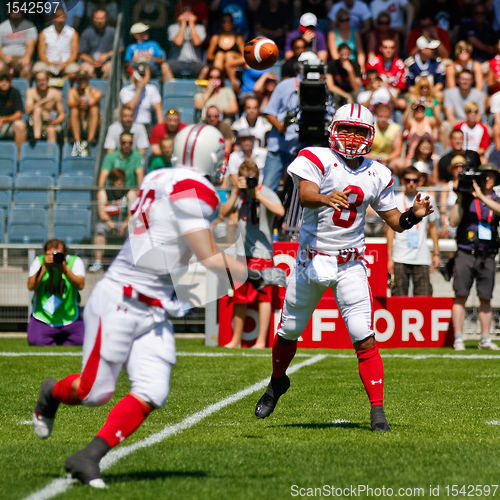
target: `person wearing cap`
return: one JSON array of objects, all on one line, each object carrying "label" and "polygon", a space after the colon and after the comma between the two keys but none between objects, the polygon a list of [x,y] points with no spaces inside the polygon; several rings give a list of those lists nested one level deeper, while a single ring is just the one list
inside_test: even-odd
[{"label": "person wearing cap", "polygon": [[134,121],[143,124],[149,131],[152,124],[154,112],[157,123],[161,123],[163,119],[161,96],[156,86],[149,83],[150,79],[150,65],[141,63],[133,69],[131,67],[130,84],[122,88],[119,95],[121,104],[134,110]]},{"label": "person wearing cap", "polygon": [[457,76],[457,88],[445,89],[443,105],[445,117],[449,124],[453,127],[459,122],[465,121],[467,118],[465,111],[465,106],[467,102],[472,102],[476,103],[479,109],[479,120],[484,116],[486,99],[485,93],[473,87],[474,80],[473,73],[469,70],[465,69]]},{"label": "person wearing cap", "polygon": [[433,92],[437,99],[442,101],[442,93],[445,82],[445,68],[440,58],[435,56],[435,51],[440,44],[440,40],[434,40],[422,35],[416,41],[418,52],[413,56],[408,57],[405,61],[407,69],[407,86],[411,93],[416,80],[420,77],[426,76],[432,86]]},{"label": "person wearing cap", "polygon": [[322,61],[326,63],[328,58],[328,47],[323,33],[317,29],[317,17],[312,13],[309,12],[304,14],[300,17],[298,29],[292,31],[287,34],[285,42],[285,59],[291,58],[294,54],[292,50],[292,41],[300,36],[305,42],[307,51],[315,52]]},{"label": "person wearing cap", "polygon": [[13,71],[13,76],[19,77],[31,80],[31,71],[34,53],[38,36],[38,32],[32,22],[24,18],[21,10],[15,12],[11,10],[7,14],[8,19],[0,24],[0,60],[9,66]]},{"label": "person wearing cap", "polygon": [[370,9],[364,1],[358,0],[341,0],[333,5],[328,13],[328,17],[332,24],[336,24],[338,10],[345,9],[349,14],[351,27],[363,36],[369,32],[372,24],[372,14]]},{"label": "person wearing cap", "polygon": [[499,171],[495,165],[489,163],[480,166],[474,165],[481,175],[478,181],[472,180],[472,191],[461,189],[459,184],[456,203],[452,208],[449,215],[450,226],[457,227],[456,237],[457,247],[453,268],[453,286],[455,297],[452,312],[452,321],[454,329],[454,349],[458,351],[465,350],[463,331],[465,316],[465,305],[474,281],[476,282],[477,295],[479,299],[479,318],[481,339],[478,345],[479,349],[497,350],[500,348],[491,341],[491,329],[492,317],[491,300],[495,283],[496,257],[499,248],[498,239],[498,225],[500,221],[500,198],[493,189],[499,180]]},{"label": "person wearing cap", "polygon": [[[388,268],[389,274],[394,275],[393,285],[391,291],[391,296],[408,296],[410,281],[413,285],[413,296],[432,296],[432,287],[429,273],[439,268],[440,262],[440,255],[437,224],[436,226],[437,214],[434,212],[424,218],[409,230],[398,233],[388,227],[386,232],[387,244]],[[400,211],[405,211],[412,205],[417,193],[422,174],[414,165],[405,169],[402,174],[402,180],[404,191],[397,194],[395,200],[397,207]],[[427,237],[432,240],[432,257],[427,246]],[[434,199],[430,196],[432,206],[436,206]]]},{"label": "person wearing cap", "polygon": [[107,25],[107,13],[105,9],[98,8],[92,12],[92,23],[83,32],[80,38],[79,49],[79,56],[82,62],[81,66],[89,75],[92,78],[98,77],[108,79],[111,68],[111,60],[113,53],[113,47],[115,32],[115,28]]},{"label": "person wearing cap", "polygon": [[[253,135],[258,146],[265,147],[267,143],[267,135],[270,131],[272,127],[266,118],[260,115],[259,104],[259,99],[254,95],[250,95],[245,98],[243,105],[243,114],[238,119],[233,122],[232,127],[236,134],[243,129],[248,129]],[[277,85],[277,79],[273,73],[268,72],[268,75],[274,75]]]},{"label": "person wearing cap", "polygon": [[371,68],[366,71],[365,90],[360,91],[357,97],[357,102],[362,105],[368,108],[373,112],[377,104],[382,103],[389,105],[392,110],[396,108],[401,108],[401,98],[397,95],[396,90],[388,85],[378,73],[377,69]]},{"label": "person wearing cap", "polygon": [[457,123],[454,127],[454,129],[460,129],[464,134],[464,140],[465,148],[475,151],[481,156],[483,161],[486,161],[485,154],[489,147],[491,142],[490,134],[486,125],[480,121],[479,107],[475,102],[469,101],[465,105],[466,120]]},{"label": "person wearing cap", "polygon": [[227,168],[227,172],[230,178],[233,187],[237,187],[238,175],[238,169],[242,162],[246,160],[252,160],[257,166],[259,170],[259,183],[262,184],[264,167],[267,153],[266,149],[261,147],[256,144],[254,133],[249,129],[241,129],[237,131],[237,144],[239,148],[234,150],[229,157]]},{"label": "person wearing cap", "polygon": [[22,97],[17,89],[12,87],[12,77],[6,66],[2,63],[0,69],[0,139],[14,140],[18,148],[18,158],[20,154],[21,145],[26,141],[26,126],[23,120],[24,107]]},{"label": "person wearing cap", "polygon": [[[88,154],[88,145],[96,145],[100,114],[100,102],[102,95],[101,91],[89,85],[89,76],[84,69],[80,69],[76,76],[76,87],[72,87],[68,92],[67,102],[69,111],[70,132],[74,140],[72,156],[84,156]],[[86,140],[82,140],[82,135],[86,135]]]},{"label": "person wearing cap", "polygon": [[161,77],[163,82],[174,79],[169,65],[165,60],[165,53],[158,43],[153,40],[149,40],[149,26],[141,22],[132,25],[130,29],[130,33],[134,38],[137,41],[127,46],[124,59],[126,66],[131,67],[138,64],[148,64],[152,78],[157,78],[161,72]]},{"label": "person wearing cap", "polygon": [[175,138],[175,135],[187,125],[181,121],[179,112],[175,109],[170,108],[166,112],[164,122],[156,124],[153,128],[149,140],[151,152],[154,156],[160,156],[161,154],[160,142],[165,137]]},{"label": "person wearing cap", "polygon": [[77,63],[78,58],[79,36],[74,28],[66,24],[66,10],[62,7],[58,7],[55,11],[52,17],[52,24],[43,30],[40,34],[38,40],[38,53],[39,61],[34,64],[33,69],[33,74],[42,71],[46,71],[55,76],[70,76],[78,71],[79,67]]},{"label": "person wearing cap", "polygon": [[429,39],[441,41],[437,48],[438,56],[444,59],[449,58],[451,53],[451,41],[448,32],[436,24],[430,14],[424,11],[420,16],[418,20],[418,25],[412,29],[409,35],[407,45],[407,51],[410,56],[414,56],[418,51],[417,42],[418,38],[423,35]]},{"label": "person wearing cap", "polygon": [[443,189],[440,193],[440,201],[439,205],[440,209],[440,215],[441,225],[439,233],[439,238],[456,238],[456,227],[451,227],[449,220],[449,215],[453,206],[455,205],[457,198],[456,191],[458,187],[459,177],[460,172],[462,172],[466,162],[465,157],[461,154],[456,154],[451,160],[447,169],[448,173],[451,178],[445,186],[449,189]]}]

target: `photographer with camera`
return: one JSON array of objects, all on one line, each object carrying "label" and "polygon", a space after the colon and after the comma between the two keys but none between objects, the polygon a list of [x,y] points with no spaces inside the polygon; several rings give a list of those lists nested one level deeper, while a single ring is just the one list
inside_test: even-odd
[{"label": "photographer with camera", "polygon": [[465,318],[465,304],[474,280],[476,281],[477,294],[479,298],[479,317],[481,336],[478,349],[499,350],[498,346],[491,341],[490,331],[492,319],[491,301],[494,286],[496,266],[495,258],[499,248],[498,233],[498,224],[500,220],[500,199],[493,189],[499,179],[497,167],[493,164],[477,165],[468,160],[459,176],[457,192],[457,201],[449,213],[450,226],[457,227],[456,240],[458,249],[454,259],[453,276],[453,285],[455,297],[452,313],[452,320],[455,332],[454,349],[458,351],[464,351],[463,330]]},{"label": "photographer with camera", "polygon": [[[244,245],[245,255],[249,269],[261,270],[273,267],[272,220],[274,216],[283,217],[285,210],[278,196],[269,188],[258,183],[259,170],[255,162],[251,160],[245,160],[240,166],[238,172],[237,186],[232,192],[228,200],[220,208],[221,216],[225,217],[234,212],[238,212],[239,219],[238,226]],[[233,339],[225,346],[231,348],[241,347],[244,323],[247,315],[247,305],[258,299],[258,311],[259,317],[258,336],[253,347],[262,348],[266,347],[266,342],[271,314],[272,286],[266,286],[260,291],[248,282],[235,290],[233,299],[234,305]]]},{"label": "photographer with camera", "polygon": [[83,345],[84,327],[83,320],[80,316],[80,297],[79,290],[83,290],[85,283],[85,270],[83,262],[78,256],[69,254],[64,242],[57,239],[51,239],[44,244],[44,255],[37,256],[31,264],[27,286],[30,291],[34,291],[32,315],[29,322],[27,331],[29,344],[41,346],[58,345]]}]

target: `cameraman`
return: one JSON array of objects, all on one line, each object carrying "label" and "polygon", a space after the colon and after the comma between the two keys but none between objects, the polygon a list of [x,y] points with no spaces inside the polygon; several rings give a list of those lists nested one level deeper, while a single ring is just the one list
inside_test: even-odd
[{"label": "cameraman", "polygon": [[[239,166],[237,185],[226,202],[221,206],[220,211],[223,218],[237,211],[239,216],[238,228],[243,239],[248,268],[259,270],[273,267],[272,220],[273,216],[283,217],[285,210],[278,197],[269,187],[258,185],[259,169],[253,160],[246,160]],[[262,348],[266,347],[266,342],[271,314],[272,286],[266,286],[262,291],[258,291],[247,281],[240,287],[234,291],[234,308],[233,339],[225,346],[232,348],[241,347],[242,337],[244,324],[247,313],[247,305],[258,299],[258,312],[259,316],[258,337],[253,347]]]},{"label": "cameraman", "polygon": [[44,255],[37,256],[31,264],[27,286],[30,291],[34,291],[32,315],[28,325],[28,344],[33,345],[45,346],[54,345],[83,345],[84,326],[79,307],[80,297],[79,290],[83,290],[85,283],[85,271],[83,262],[78,256],[68,254],[66,244],[62,241],[57,239],[47,240],[44,246]]},{"label": "cameraman", "polygon": [[490,332],[492,319],[491,300],[493,293],[496,266],[495,259],[498,249],[498,224],[500,220],[500,199],[493,189],[497,182],[498,176],[498,168],[492,164],[484,164],[477,169],[480,174],[477,182],[472,178],[472,190],[468,188],[470,179],[466,179],[467,174],[462,173],[459,180],[457,200],[449,215],[450,225],[457,228],[456,240],[458,249],[456,254],[453,268],[455,299],[452,311],[452,318],[455,334],[454,349],[460,351],[465,350],[463,339],[463,329],[465,318],[465,304],[474,280],[476,280],[477,294],[480,300],[479,313],[479,319],[481,331],[481,339],[477,348],[481,349],[498,350],[498,346],[491,341]]}]

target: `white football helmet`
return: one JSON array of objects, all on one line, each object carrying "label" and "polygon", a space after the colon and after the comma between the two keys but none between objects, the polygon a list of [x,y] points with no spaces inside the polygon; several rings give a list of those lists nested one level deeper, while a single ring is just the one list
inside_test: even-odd
[{"label": "white football helmet", "polygon": [[[329,145],[335,151],[350,159],[365,155],[370,152],[372,147],[375,133],[374,122],[374,118],[371,112],[364,106],[357,104],[345,104],[336,111],[329,127]],[[364,139],[350,135],[339,135],[338,127],[343,125],[354,126],[364,129]]]},{"label": "white football helmet", "polygon": [[172,162],[175,167],[185,167],[190,168],[210,178],[211,182],[216,183],[220,182],[222,167],[225,155],[225,146],[222,133],[216,128],[210,125],[201,123],[187,126],[177,133],[175,137],[172,158]]}]

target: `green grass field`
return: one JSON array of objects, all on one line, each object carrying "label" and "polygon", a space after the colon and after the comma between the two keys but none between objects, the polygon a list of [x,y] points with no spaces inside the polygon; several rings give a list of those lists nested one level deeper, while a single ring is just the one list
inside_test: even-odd
[{"label": "green grass field", "polygon": [[[300,350],[291,367],[309,360],[309,364],[290,375],[292,386],[269,419],[257,420],[252,413],[262,389],[223,406],[208,407],[267,378],[271,370],[270,351],[230,351],[204,347],[201,339],[182,339],[177,342],[179,356],[172,378],[170,398],[163,409],[153,412],[143,426],[116,450],[138,443],[166,428],[171,433],[161,442],[132,451],[102,470],[108,489],[95,490],[65,481],[64,491],[57,498],[156,499],[280,499],[315,493],[304,488],[322,488],[323,496],[333,496],[332,488],[366,486],[373,488],[359,497],[404,496],[398,488],[406,488],[405,495],[429,498],[431,484],[434,498],[462,498],[459,488],[455,497],[452,485],[468,485],[461,493],[486,493],[484,485],[500,484],[500,354],[476,350],[471,344],[463,356],[454,356],[452,349],[383,350],[386,377],[385,406],[392,433],[374,434],[369,429],[369,403],[359,378],[355,356],[348,351]],[[29,348],[24,339],[0,339],[0,422],[0,499],[41,498],[64,476],[64,459],[88,443],[103,423],[112,403],[100,408],[60,407],[51,439],[38,441],[29,424],[41,380],[47,376],[62,377],[81,368],[77,348]],[[127,379],[122,374],[113,403],[128,391]],[[5,356],[14,352],[40,352],[41,356]],[[66,353],[62,356],[47,356],[50,352]],[[480,490],[471,490],[470,485],[480,485]],[[223,354],[219,356],[204,356],[200,354]],[[344,491],[342,498],[353,496]]]}]

